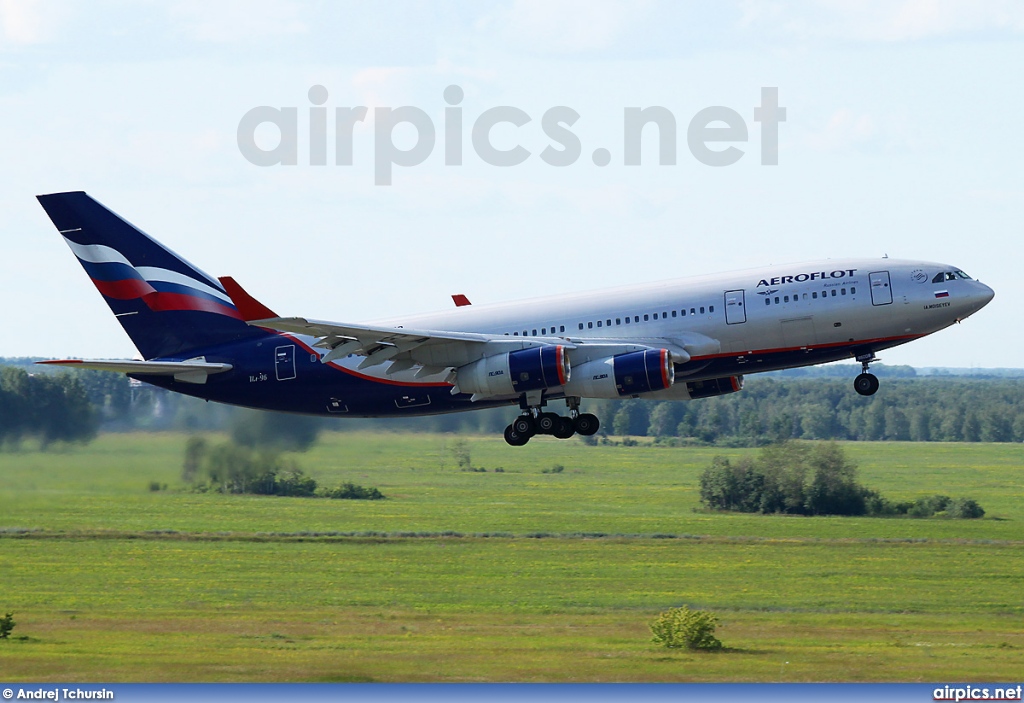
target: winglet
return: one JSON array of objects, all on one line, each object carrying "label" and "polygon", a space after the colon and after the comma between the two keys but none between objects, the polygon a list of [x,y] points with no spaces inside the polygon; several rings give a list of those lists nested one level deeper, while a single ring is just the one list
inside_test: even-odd
[{"label": "winglet", "polygon": [[451,297],[457,307],[470,306],[471,303],[465,294],[453,294]]},{"label": "winglet", "polygon": [[278,317],[278,315],[251,296],[230,276],[223,276],[218,279],[231,299],[243,320],[247,322],[251,321]]}]

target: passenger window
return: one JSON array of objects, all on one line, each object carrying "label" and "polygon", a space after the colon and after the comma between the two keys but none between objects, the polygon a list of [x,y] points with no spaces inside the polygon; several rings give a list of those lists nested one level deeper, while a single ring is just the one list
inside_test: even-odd
[{"label": "passenger window", "polygon": [[560,326],[559,330],[564,333],[565,332],[565,328],[564,326]]},{"label": "passenger window", "polygon": [[851,287],[850,293],[852,294],[850,295],[855,295],[856,293],[856,289],[855,287]]},{"label": "passenger window", "polygon": [[709,306],[709,312],[712,313],[714,312],[714,306],[712,305],[713,306]]},{"label": "passenger window", "polygon": [[579,330],[583,330],[584,329],[584,325],[581,321],[578,325]]},{"label": "passenger window", "polygon": [[766,305],[770,305],[771,302],[769,296],[768,298],[766,295],[765,300]]},{"label": "passenger window", "polygon": [[593,327],[593,322],[589,322],[587,323],[588,329],[592,329]]},{"label": "passenger window", "polygon": [[844,297],[847,293],[846,288],[844,287],[842,288],[841,289],[841,295],[844,295]]},{"label": "passenger window", "polygon": [[535,329],[533,330],[532,331],[532,336],[537,336],[537,330]]},{"label": "passenger window", "polygon": [[612,323],[611,319],[607,319],[609,320],[606,320],[606,326],[608,326],[610,327]]},{"label": "passenger window", "polygon": [[541,333],[542,335],[546,335],[547,334],[547,330],[546,328],[542,328]]},{"label": "passenger window", "polygon": [[597,322],[597,326],[598,328],[602,327],[602,321],[598,320]]},{"label": "passenger window", "polygon": [[639,323],[640,319],[639,315],[635,316],[634,317],[634,322]]},{"label": "passenger window", "polygon": [[513,336],[519,336],[519,333],[514,331]]},{"label": "passenger window", "polygon": [[643,315],[644,321],[649,321],[649,315],[647,314]]},{"label": "passenger window", "polygon": [[817,299],[818,298],[818,294],[815,290],[815,292],[812,292],[812,297],[813,299]]},{"label": "passenger window", "polygon": [[677,317],[677,311],[675,310],[673,310],[672,313],[671,312],[673,318]]},{"label": "passenger window", "polygon": [[787,295],[785,296],[784,297],[784,302],[787,303],[789,302],[789,296]]},{"label": "passenger window", "polygon": [[658,319],[658,313],[654,313],[653,315],[653,319],[656,320]]},{"label": "passenger window", "polygon": [[662,313],[662,319],[666,319],[668,317],[668,313],[664,311]]},{"label": "passenger window", "polygon": [[779,304],[780,303],[780,299],[777,295],[774,299],[775,304]]},{"label": "passenger window", "polygon": [[832,289],[831,291],[831,295],[832,297],[836,297],[837,294],[835,289]]},{"label": "passenger window", "polygon": [[700,313],[704,315],[705,309],[702,305],[700,308]]},{"label": "passenger window", "polygon": [[625,319],[625,323],[628,324],[630,324],[631,321],[629,317],[626,317]]},{"label": "passenger window", "polygon": [[620,318],[616,318],[615,320],[615,324],[618,326],[622,324]]},{"label": "passenger window", "polygon": [[695,315],[695,308],[690,308],[690,315]]}]

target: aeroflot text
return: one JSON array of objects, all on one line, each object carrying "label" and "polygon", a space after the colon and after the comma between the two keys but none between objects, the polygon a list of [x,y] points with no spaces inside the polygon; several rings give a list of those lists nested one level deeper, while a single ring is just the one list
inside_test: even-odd
[{"label": "aeroflot text", "polygon": [[957,687],[947,685],[933,690],[933,701],[954,701],[1009,700],[1022,701],[1022,686],[990,689],[986,687],[973,687],[969,686]]},{"label": "aeroflot text", "polygon": [[802,273],[792,276],[775,277],[771,279],[762,279],[758,282],[756,287],[781,285],[790,283],[842,278],[853,277],[857,269],[851,269],[847,270],[837,270],[829,272],[820,272]]},{"label": "aeroflot text", "polygon": [[[113,691],[104,688],[87,690],[79,688],[47,689],[19,689],[15,698],[17,700],[49,700],[53,701],[72,700],[113,700],[115,696]],[[10,698],[5,690],[4,699]]]}]

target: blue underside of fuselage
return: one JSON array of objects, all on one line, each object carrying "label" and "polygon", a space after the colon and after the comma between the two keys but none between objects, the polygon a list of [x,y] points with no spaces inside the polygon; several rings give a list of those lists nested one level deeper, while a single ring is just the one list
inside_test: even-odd
[{"label": "blue underside of fuselage", "polygon": [[[284,372],[264,362],[271,350],[296,343],[292,339],[270,335],[262,343],[243,342],[231,347],[222,347],[204,354],[207,361],[232,363],[232,371],[209,376],[205,384],[184,383],[162,376],[135,376],[138,380],[198,398],[247,407],[324,416],[351,417],[419,416],[518,405],[518,400],[471,401],[469,393],[452,395],[450,385],[407,384],[378,380],[320,362],[318,356],[298,345],[294,361]],[[676,383],[763,372],[835,361],[897,345],[907,339],[866,345],[858,343],[815,349],[785,350],[701,359],[676,367]],[[556,392],[545,396],[553,401],[562,397]]]}]

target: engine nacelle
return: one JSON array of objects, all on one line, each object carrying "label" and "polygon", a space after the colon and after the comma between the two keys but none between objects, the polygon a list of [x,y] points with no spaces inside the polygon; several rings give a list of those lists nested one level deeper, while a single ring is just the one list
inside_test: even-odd
[{"label": "engine nacelle", "polygon": [[670,352],[665,349],[649,349],[618,355],[584,363],[576,367],[573,380],[566,388],[566,394],[592,398],[616,398],[632,396],[670,388],[674,382],[674,368]]},{"label": "engine nacelle", "polygon": [[460,391],[485,396],[497,396],[516,395],[528,391],[558,387],[566,384],[571,376],[569,358],[562,345],[544,345],[485,357],[457,369],[457,384]]}]

